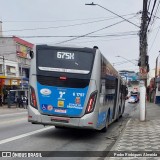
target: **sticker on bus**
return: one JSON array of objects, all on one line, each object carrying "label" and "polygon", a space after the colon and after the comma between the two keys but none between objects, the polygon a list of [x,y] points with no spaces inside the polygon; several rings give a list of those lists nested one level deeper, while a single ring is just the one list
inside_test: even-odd
[{"label": "sticker on bus", "polygon": [[58,107],[64,107],[64,101],[58,101]]},{"label": "sticker on bus", "polygon": [[66,113],[67,111],[66,110],[56,109],[53,111],[60,113]]}]

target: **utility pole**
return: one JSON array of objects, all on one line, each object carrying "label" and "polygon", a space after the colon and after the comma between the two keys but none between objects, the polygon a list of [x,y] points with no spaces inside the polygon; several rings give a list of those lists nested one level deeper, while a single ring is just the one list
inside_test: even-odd
[{"label": "utility pole", "polygon": [[147,88],[147,73],[149,72],[149,68],[148,61],[149,58],[147,54],[148,48],[147,38],[148,22],[149,18],[148,20],[148,12],[147,8],[148,4],[148,0],[143,0],[143,9],[141,22],[140,35],[139,33],[140,39],[140,56],[138,65],[139,67],[140,75],[140,79],[145,81],[145,85]]},{"label": "utility pole", "polygon": [[147,52],[148,48],[147,37],[147,32],[149,23],[148,20],[148,9],[147,11],[148,4],[148,0],[143,0],[143,9],[141,22],[140,35],[140,56],[138,65],[139,67],[139,77],[141,81],[140,82],[140,121],[145,121],[146,119],[146,95],[147,79],[147,75],[149,71],[148,57]]}]

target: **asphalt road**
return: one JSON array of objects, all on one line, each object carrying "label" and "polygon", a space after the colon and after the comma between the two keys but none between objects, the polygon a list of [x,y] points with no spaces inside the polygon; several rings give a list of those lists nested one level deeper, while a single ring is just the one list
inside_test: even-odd
[{"label": "asphalt road", "polygon": [[[105,134],[98,131],[89,130],[69,129],[57,129],[51,126],[47,127],[43,127],[42,125],[33,125],[27,121],[27,112],[0,115],[0,151],[108,151],[112,148],[116,141],[118,137],[124,128],[130,116],[136,109],[136,104],[130,104],[126,102],[126,107],[125,112],[122,118],[110,125],[108,130]],[[105,157],[97,158],[98,157],[91,158],[87,158],[80,154],[80,157],[60,157],[55,159],[77,159],[75,160],[82,159],[97,159],[101,160]],[[53,157],[50,157],[46,159],[53,159]],[[12,158],[15,159],[17,158]]]}]

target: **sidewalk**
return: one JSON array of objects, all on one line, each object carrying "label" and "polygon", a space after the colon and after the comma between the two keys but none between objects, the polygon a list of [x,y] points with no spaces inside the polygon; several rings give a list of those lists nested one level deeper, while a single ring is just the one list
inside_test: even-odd
[{"label": "sidewalk", "polygon": [[27,112],[27,109],[21,108],[15,107],[17,106],[12,106],[9,108],[8,109],[8,105],[2,105],[4,106],[0,106],[0,115],[5,114],[16,113],[23,112]]},{"label": "sidewalk", "polygon": [[[112,151],[119,151],[119,153],[123,153],[123,154],[128,151],[130,151],[127,153],[133,153],[142,155],[147,152],[145,151],[150,151],[153,153],[159,151],[158,153],[160,156],[160,106],[156,105],[157,104],[149,103],[147,101],[146,108],[147,113],[146,116],[146,121],[144,122],[140,122],[139,119],[139,105],[137,106],[137,110],[132,113],[131,118],[128,122],[126,126],[121,135],[115,144],[112,149]],[[106,156],[106,160],[126,160],[130,159],[135,160],[141,159],[142,160],[160,160],[160,157],[153,158],[152,156],[150,157],[134,157],[130,156],[132,157],[114,157],[108,158]],[[140,152],[135,152],[133,151],[138,151]]]}]

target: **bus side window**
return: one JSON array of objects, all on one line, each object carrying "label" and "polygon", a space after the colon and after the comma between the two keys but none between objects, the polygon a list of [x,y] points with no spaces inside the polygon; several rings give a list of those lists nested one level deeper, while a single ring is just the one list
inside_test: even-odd
[{"label": "bus side window", "polygon": [[104,78],[101,82],[101,94],[106,94],[106,92],[105,81]]},{"label": "bus side window", "polygon": [[105,104],[105,100],[106,92],[106,88],[105,84],[106,82],[105,81],[107,80],[103,79],[101,81],[101,85],[100,98],[100,103],[103,107]]}]

